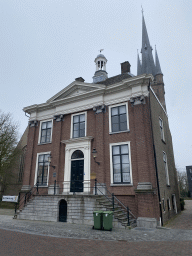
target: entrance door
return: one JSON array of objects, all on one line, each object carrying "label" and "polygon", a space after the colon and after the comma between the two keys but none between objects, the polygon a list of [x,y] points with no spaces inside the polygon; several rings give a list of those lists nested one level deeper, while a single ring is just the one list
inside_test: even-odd
[{"label": "entrance door", "polygon": [[84,165],[84,160],[73,160],[75,161],[71,161],[71,192],[83,192],[83,181]]},{"label": "entrance door", "polygon": [[59,207],[59,222],[67,222],[67,203],[63,198],[60,202]]}]

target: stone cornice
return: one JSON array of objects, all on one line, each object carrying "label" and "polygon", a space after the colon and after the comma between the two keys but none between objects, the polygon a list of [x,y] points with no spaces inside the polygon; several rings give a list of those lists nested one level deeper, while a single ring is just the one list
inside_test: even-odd
[{"label": "stone cornice", "polygon": [[[94,96],[100,96],[112,94],[122,91],[128,88],[133,88],[140,85],[141,87],[144,86],[148,85],[149,80],[152,81],[154,79],[152,75],[143,74],[143,75],[138,76],[125,79],[118,83],[108,86],[106,86],[102,84],[86,84],[82,82],[78,82],[76,81],[72,83],[66,88],[61,91],[45,103],[32,105],[27,107],[23,108],[23,111],[29,114],[54,108],[63,105],[76,102],[85,100],[86,99],[90,99]],[[82,93],[64,98],[56,100],[53,100],[72,88],[72,87],[77,85],[80,87],[87,87],[92,88],[92,90]],[[147,95],[146,91],[142,92],[141,90],[140,94],[144,94]],[[132,91],[133,96],[139,96],[134,94]]]}]

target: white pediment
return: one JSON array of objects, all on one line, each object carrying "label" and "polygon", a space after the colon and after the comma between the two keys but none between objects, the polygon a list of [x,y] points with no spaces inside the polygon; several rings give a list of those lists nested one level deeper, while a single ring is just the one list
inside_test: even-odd
[{"label": "white pediment", "polygon": [[55,95],[46,102],[48,103],[52,102],[66,98],[68,98],[83,94],[89,93],[90,91],[94,91],[100,89],[104,89],[105,87],[104,85],[100,84],[85,83],[81,82],[76,82],[76,81],[72,83]]}]

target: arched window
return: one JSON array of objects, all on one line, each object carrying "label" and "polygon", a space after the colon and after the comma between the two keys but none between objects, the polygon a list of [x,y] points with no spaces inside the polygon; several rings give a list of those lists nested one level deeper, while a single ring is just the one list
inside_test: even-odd
[{"label": "arched window", "polygon": [[75,151],[74,151],[71,157],[71,159],[85,158],[84,157],[84,155],[82,151],[81,150],[77,150]]}]

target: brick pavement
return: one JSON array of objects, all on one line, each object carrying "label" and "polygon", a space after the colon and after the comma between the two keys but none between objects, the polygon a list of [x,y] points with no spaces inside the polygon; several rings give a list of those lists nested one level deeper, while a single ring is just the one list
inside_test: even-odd
[{"label": "brick pavement", "polygon": [[29,256],[56,255],[58,256],[63,255],[68,256],[73,255],[77,256],[100,255],[110,255],[114,256],[118,255],[125,256],[123,255],[141,256],[156,256],[167,255],[165,256],[185,255],[189,256],[192,255],[192,241],[172,242],[138,242],[116,241],[88,240],[90,239],[79,239],[61,238],[47,237],[35,235],[31,235],[23,233],[3,230],[0,230],[0,256]]},{"label": "brick pavement", "polygon": [[185,210],[180,213],[182,214],[178,214],[178,216],[172,220],[169,221],[166,226],[167,228],[176,229],[182,229],[187,230],[192,229],[192,200],[185,200]]}]

